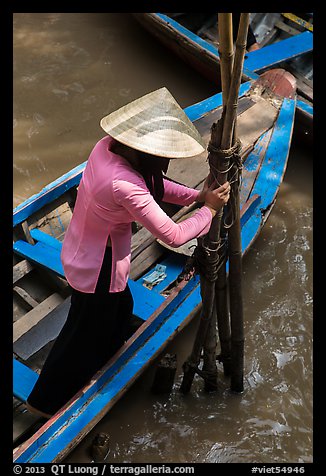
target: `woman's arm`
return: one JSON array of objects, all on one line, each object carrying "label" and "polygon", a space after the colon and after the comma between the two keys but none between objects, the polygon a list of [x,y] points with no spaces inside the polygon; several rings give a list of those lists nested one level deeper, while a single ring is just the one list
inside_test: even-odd
[{"label": "woman's arm", "polygon": [[200,193],[199,191],[178,183],[171,181],[168,179],[163,179],[164,185],[164,192],[163,201],[165,202],[183,206],[191,205],[196,200]]},{"label": "woman's arm", "polygon": [[164,192],[163,201],[166,202],[184,206],[189,205],[196,201],[200,203],[204,203],[214,189],[216,189],[216,185],[210,174],[209,174],[206,179],[201,190],[196,190],[181,184],[176,183],[167,179],[164,179]]},{"label": "woman's arm", "polygon": [[[123,180],[115,180],[113,184],[114,197],[117,203],[126,209],[133,216],[134,220],[139,222],[157,238],[172,247],[177,247],[196,237],[206,234],[209,230],[213,214],[214,214],[208,206],[203,206],[198,210],[189,218],[177,224],[165,213],[155,201],[145,185],[142,181],[137,182],[131,182]],[[177,199],[182,200],[182,204],[192,203],[195,199],[195,194],[191,192],[192,190],[187,187],[173,183],[172,187],[168,186],[168,197],[172,188],[177,189]],[[189,192],[185,188],[191,191]]]}]

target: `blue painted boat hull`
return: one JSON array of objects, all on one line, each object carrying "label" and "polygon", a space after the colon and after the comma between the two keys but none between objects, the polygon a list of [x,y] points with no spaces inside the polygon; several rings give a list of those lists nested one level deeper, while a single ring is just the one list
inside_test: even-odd
[{"label": "blue painted boat hull", "polygon": [[[176,335],[200,311],[201,303],[199,277],[195,274],[189,281],[182,280],[172,291],[168,297],[158,299],[152,313],[144,318],[144,323],[129,340],[78,394],[21,446],[15,449],[13,458],[16,463],[41,463],[61,461],[99,421]],[[244,162],[248,183],[243,186],[242,195],[241,237],[243,254],[247,252],[251,245],[257,237],[270,214],[285,172],[291,142],[296,104],[296,100],[285,98],[280,106],[275,122],[254,143]],[[14,222],[17,226],[33,213],[38,212],[47,204],[70,187],[74,187],[80,178],[84,163],[35,195],[14,210]],[[220,94],[185,109],[188,116],[192,121],[201,121],[212,111],[216,111],[221,107],[222,99]],[[57,242],[44,236],[34,229],[33,234],[35,240],[44,246],[53,249],[53,256],[59,253]],[[182,258],[176,265],[177,260],[171,253],[166,264],[172,267],[168,274],[170,280],[174,280],[177,272],[173,267],[179,266],[181,271],[183,264]],[[15,252],[26,258],[32,245],[26,242],[22,251],[22,243],[17,242],[13,244]],[[240,96],[246,97],[252,85],[249,83],[241,85]],[[53,260],[41,265],[45,268],[51,269],[60,275],[63,271],[54,267]],[[27,372],[25,385],[32,385],[36,376]],[[28,392],[18,388],[18,381],[15,395],[25,399]],[[25,369],[20,365],[16,370],[16,377],[21,379]],[[135,299],[143,300],[143,294],[135,287]],[[42,253],[33,258],[36,265]],[[153,289],[152,293],[159,293],[161,289]],[[141,279],[135,282],[141,286]]]},{"label": "blue painted boat hull", "polygon": [[[139,23],[165,46],[205,77],[214,82],[220,87],[219,65],[220,61],[218,49],[215,45],[195,34],[173,18],[161,13],[134,13],[133,15]],[[288,62],[313,52],[313,32],[305,31],[297,35],[287,38],[246,54],[243,69],[243,82],[257,79],[260,74],[269,69],[284,65]],[[312,142],[313,126],[313,103],[309,98],[297,99],[296,126],[298,133],[304,135],[305,141]]]}]

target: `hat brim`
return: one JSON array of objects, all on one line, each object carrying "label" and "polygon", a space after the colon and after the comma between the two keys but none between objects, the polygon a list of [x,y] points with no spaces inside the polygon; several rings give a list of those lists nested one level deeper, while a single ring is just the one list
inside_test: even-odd
[{"label": "hat brim", "polygon": [[201,154],[205,149],[205,143],[195,127],[173,97],[166,88],[161,88],[134,101],[104,117],[99,123],[105,132],[118,141],[128,146],[147,153],[163,157],[172,158],[184,158],[191,157]]}]

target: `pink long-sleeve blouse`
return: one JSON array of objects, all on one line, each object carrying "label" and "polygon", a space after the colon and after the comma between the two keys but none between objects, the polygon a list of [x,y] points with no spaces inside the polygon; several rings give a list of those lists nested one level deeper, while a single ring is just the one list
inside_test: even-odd
[{"label": "pink long-sleeve blouse", "polygon": [[[119,292],[125,289],[130,271],[131,245],[131,223],[136,220],[145,227],[157,238],[171,246],[177,247],[193,238],[207,233],[211,224],[212,214],[208,207],[204,206],[199,209],[189,218],[177,224],[164,212],[151,195],[142,176],[136,171],[126,159],[110,150],[114,142],[113,138],[106,136],[96,144],[90,155],[80,183],[73,215],[65,236],[61,254],[61,258],[66,277],[70,285],[77,290],[87,293],[94,293],[106,248],[107,240],[110,235],[112,247],[112,265],[111,282],[109,288],[109,292]],[[164,179],[164,194],[163,201],[184,206],[193,203],[198,195],[198,191]]]}]

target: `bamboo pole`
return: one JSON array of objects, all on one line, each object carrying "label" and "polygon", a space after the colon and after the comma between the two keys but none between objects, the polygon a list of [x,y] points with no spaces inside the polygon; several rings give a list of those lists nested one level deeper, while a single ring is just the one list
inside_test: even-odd
[{"label": "bamboo pole", "polygon": [[[200,272],[200,280],[202,303],[203,303],[201,313],[199,325],[191,354],[183,366],[184,374],[180,389],[182,393],[186,394],[190,391],[193,379],[200,362],[201,352],[204,345],[211,322],[215,305],[215,281],[208,279],[206,273]],[[222,219],[223,210],[219,210],[213,219],[208,234],[198,240],[198,248],[201,249],[205,248],[210,250],[208,254],[213,261],[218,252],[220,237],[220,227]],[[208,158],[210,165],[214,161],[214,166],[219,172],[214,172],[217,182],[223,184],[226,180],[227,163],[217,164],[215,160],[214,153],[210,152]],[[220,123],[214,123],[212,127],[211,136],[211,143],[219,145],[221,136]],[[217,387],[217,382],[211,377],[206,385],[211,390]],[[206,360],[206,368],[209,368],[212,374],[212,366],[217,364],[215,359],[214,365],[211,358],[209,363]],[[208,262],[207,267],[211,267]],[[217,378],[217,369],[215,375]]]},{"label": "bamboo pole", "polygon": [[[223,366],[223,371],[225,376],[229,376],[231,371],[230,369],[231,353],[231,338],[230,315],[229,309],[228,288],[226,265],[227,258],[223,262],[219,271],[215,285],[215,306],[217,318],[217,324],[220,346],[220,351],[219,360]],[[226,231],[223,227],[221,235],[222,239],[225,239]]]},{"label": "bamboo pole", "polygon": [[232,13],[218,13],[219,46],[218,50],[220,58],[221,80],[223,103],[223,107],[225,108],[227,103],[231,81],[233,65],[234,56],[233,43],[233,34]]},{"label": "bamboo pole", "polygon": [[233,142],[233,134],[235,125],[235,121],[237,113],[238,100],[239,88],[241,83],[241,79],[244,59],[246,48],[248,27],[249,25],[249,13],[241,13],[237,38],[236,43],[236,49],[233,67],[232,77],[227,102],[226,111],[223,126],[223,130],[221,144],[221,149],[229,149]]},{"label": "bamboo pole", "polygon": [[[233,188],[233,193],[235,209],[235,213],[234,222],[228,233],[229,265],[229,287],[230,307],[231,329],[231,363],[230,367],[231,375],[231,390],[237,392],[243,392],[244,343],[243,314],[242,279],[242,253],[241,238],[240,215],[239,178],[237,170],[237,176]],[[247,40],[247,35],[249,23],[249,13],[242,13],[240,18],[239,29],[236,42],[236,48],[233,73],[229,94],[222,137],[222,148],[227,148],[231,147],[236,136],[236,116],[237,110],[239,89],[240,85]]]},{"label": "bamboo pole", "polygon": [[[237,217],[233,225],[230,229],[228,234],[229,252],[229,289],[230,307],[231,329],[231,360],[230,364],[231,382],[231,390],[235,392],[242,392],[243,390],[244,345],[243,310],[242,281],[242,260],[241,237],[240,219]],[[239,199],[237,196],[236,203],[237,212],[239,209]]]},{"label": "bamboo pole", "polygon": [[[241,14],[236,46],[236,52],[232,74],[230,76],[231,55],[225,54],[221,65],[222,83],[225,89],[223,99],[224,108],[221,121],[212,125],[211,136],[211,143],[214,149],[229,150],[233,143],[236,135],[236,117],[239,91],[249,23],[249,13]],[[232,227],[230,244],[231,248],[230,267],[229,275],[230,291],[231,339],[231,390],[238,391],[243,391],[243,321],[241,279],[241,262],[242,258],[239,213],[237,213],[236,219]],[[184,376],[181,386],[181,392],[189,393],[195,372],[199,372],[198,366],[200,361],[201,349],[205,343],[210,359],[212,355],[211,351],[214,335],[207,336],[207,330],[214,331],[212,322],[216,293],[216,288],[214,280],[208,278],[201,272],[201,291],[203,304],[199,326],[191,355],[184,364]],[[220,242],[222,215],[224,210],[220,210],[214,217],[208,234],[202,239],[198,241],[198,246],[203,248],[203,244],[211,257],[216,256]],[[226,172],[229,167],[227,160],[223,160],[221,164],[216,164],[216,154],[209,152],[209,159],[210,166],[217,183],[222,185],[226,180]],[[223,51],[230,51],[226,46],[224,50],[224,42],[229,40],[230,36],[229,15],[220,13],[219,21],[223,31],[220,43],[221,59],[223,55]],[[228,316],[225,289],[226,277],[222,271],[223,285],[218,287],[223,297],[220,308]],[[239,188],[237,183],[235,187],[235,194],[234,199],[238,211],[239,207]],[[229,89],[226,84],[228,76],[231,81]],[[211,361],[206,364],[211,369],[213,365]],[[210,386],[215,387],[215,382],[209,381]],[[222,63],[225,67],[223,71]]]},{"label": "bamboo pole", "polygon": [[[219,270],[214,289],[215,299],[214,315],[210,326],[207,333],[204,345],[203,366],[203,370],[213,374],[216,363],[216,347],[217,343],[216,334],[216,323],[217,325],[221,351],[220,358],[226,376],[230,374],[231,331],[228,305],[227,288],[226,259],[224,261]],[[223,103],[223,110],[221,120],[221,128],[222,130],[225,115],[232,75],[234,57],[233,38],[233,30],[232,13],[218,13],[219,45],[221,80]],[[218,219],[217,228],[217,239],[225,239],[226,234],[222,226],[223,211]],[[205,389],[208,391],[214,391],[214,384],[211,378],[210,382],[205,381]],[[226,180],[227,176],[224,172],[218,179],[218,185],[222,185]],[[227,162],[223,164],[217,164],[219,170],[227,170],[229,165]],[[218,149],[220,146],[221,138],[217,137],[214,144]]]},{"label": "bamboo pole", "polygon": [[[216,312],[215,297],[215,282],[210,280],[201,272],[201,294],[203,303],[200,320],[191,355],[183,365],[184,375],[180,390],[184,393],[189,393],[194,376],[200,362],[201,351],[204,346],[204,361],[203,370],[209,373],[210,377],[205,379],[204,376],[206,390],[213,390],[217,388],[216,347],[216,326],[214,317]],[[228,86],[230,82],[232,72],[233,54],[232,15],[229,13],[219,14],[219,27],[222,30],[219,49],[221,57],[221,79],[223,90],[223,102],[226,106],[228,98]],[[222,208],[214,217],[208,234],[202,239],[197,241],[200,248],[204,245],[210,250],[210,254],[213,258],[217,255],[220,242],[220,235],[223,212]],[[221,185],[225,183],[227,178],[227,172],[229,165],[225,160],[218,164],[214,153],[209,153],[208,160],[210,164],[211,172],[211,177],[215,177],[217,184]],[[225,113],[224,108],[221,122],[212,124],[211,137],[211,143],[216,149],[220,148],[223,117]]]},{"label": "bamboo pole", "polygon": [[204,276],[201,276],[201,295],[203,304],[202,307],[200,321],[193,346],[192,353],[183,366],[184,374],[180,389],[182,393],[186,394],[190,391],[194,376],[197,370],[200,360],[201,352],[203,345],[211,320],[214,304],[214,284],[206,280]]},{"label": "bamboo pole", "polygon": [[[217,325],[221,352],[219,358],[223,365],[224,375],[226,376],[230,375],[231,335],[229,310],[228,301],[227,276],[226,269],[226,258],[219,271],[215,285],[215,307],[217,318]],[[222,123],[223,125],[228,100],[233,68],[234,57],[233,38],[233,28],[232,13],[218,13],[219,46],[222,91],[223,101],[223,106]],[[222,226],[221,234],[221,238],[225,240],[227,235],[226,231]]]}]

